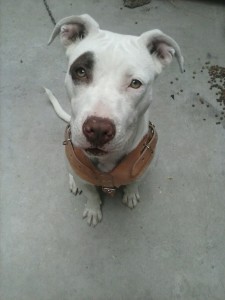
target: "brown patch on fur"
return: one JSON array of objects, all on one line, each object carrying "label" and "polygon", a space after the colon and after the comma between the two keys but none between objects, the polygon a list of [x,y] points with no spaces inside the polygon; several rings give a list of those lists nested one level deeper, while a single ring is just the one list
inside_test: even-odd
[{"label": "brown patch on fur", "polygon": [[78,57],[73,63],[70,67],[70,71],[69,72],[75,84],[83,84],[81,83],[89,84],[93,79],[94,59],[94,54],[91,52],[85,52],[85,53]]}]

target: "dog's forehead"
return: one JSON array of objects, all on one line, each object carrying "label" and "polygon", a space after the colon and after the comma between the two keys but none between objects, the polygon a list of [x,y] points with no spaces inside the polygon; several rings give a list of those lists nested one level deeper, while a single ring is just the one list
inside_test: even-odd
[{"label": "dog's forehead", "polygon": [[[116,85],[118,80],[122,80],[121,84],[130,78],[133,77],[147,83],[153,79],[155,73],[152,59],[148,52],[147,47],[139,42],[138,37],[112,33],[110,32],[103,31],[94,36],[86,38],[78,44],[75,44],[70,47],[70,51],[68,55],[69,59],[69,70],[71,75],[72,69],[75,69],[80,66],[87,67],[92,77],[98,78],[111,78]],[[116,79],[115,74],[117,74]]]},{"label": "dog's forehead", "polygon": [[138,38],[135,36],[119,34],[107,31],[100,31],[99,33],[93,36],[87,38],[83,40],[77,45],[75,44],[71,46],[68,52],[69,60],[70,65],[75,61],[82,55],[88,52],[93,54],[96,61],[103,63],[107,62],[108,65],[110,62],[113,64],[132,60],[134,64],[139,61],[143,59],[149,58],[147,50],[143,45],[138,42]]}]

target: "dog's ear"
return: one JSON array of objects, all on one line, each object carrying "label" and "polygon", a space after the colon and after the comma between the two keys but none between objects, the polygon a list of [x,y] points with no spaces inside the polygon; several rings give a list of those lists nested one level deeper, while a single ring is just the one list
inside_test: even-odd
[{"label": "dog's ear", "polygon": [[156,69],[157,73],[160,73],[163,67],[170,64],[174,56],[176,57],[180,67],[181,72],[185,71],[184,70],[183,64],[184,60],[179,46],[173,39],[159,30],[155,29],[144,33],[139,37],[140,42],[144,44],[145,45],[152,56],[154,62],[156,66]]},{"label": "dog's ear", "polygon": [[60,33],[60,39],[63,45],[67,47],[78,39],[80,39],[80,40],[84,38],[88,35],[97,32],[99,29],[99,25],[93,18],[86,14],[82,14],[84,15],[76,16],[72,16],[61,19],[55,26],[55,27],[48,42],[48,45],[52,43],[56,36]]}]

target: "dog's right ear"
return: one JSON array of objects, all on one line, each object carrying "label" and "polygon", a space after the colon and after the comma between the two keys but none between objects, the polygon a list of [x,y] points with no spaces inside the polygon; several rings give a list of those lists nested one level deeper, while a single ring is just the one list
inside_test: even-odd
[{"label": "dog's right ear", "polygon": [[52,43],[52,42],[59,33],[60,35],[60,39],[63,45],[67,47],[68,46],[73,43],[78,39],[80,39],[80,40],[84,38],[88,35],[97,32],[99,29],[99,24],[91,17],[87,14],[82,14],[84,15],[76,16],[72,16],[61,19],[55,26],[55,27],[48,42],[48,45]]}]

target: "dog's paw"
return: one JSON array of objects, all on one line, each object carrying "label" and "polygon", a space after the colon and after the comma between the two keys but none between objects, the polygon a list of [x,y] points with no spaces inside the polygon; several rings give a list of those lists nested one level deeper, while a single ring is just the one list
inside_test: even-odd
[{"label": "dog's paw", "polygon": [[70,190],[75,196],[81,194],[82,192],[83,191],[79,189],[76,184],[73,176],[69,173],[69,184]]},{"label": "dog's paw", "polygon": [[100,207],[98,208],[90,208],[86,207],[83,213],[83,218],[87,218],[87,222],[90,226],[93,225],[91,226],[96,226],[100,221],[101,223],[102,217],[102,213]]},{"label": "dog's paw", "polygon": [[127,205],[131,209],[135,207],[140,200],[140,198],[138,190],[130,192],[128,191],[130,190],[125,190],[124,192],[123,201],[122,199],[123,204]]}]

